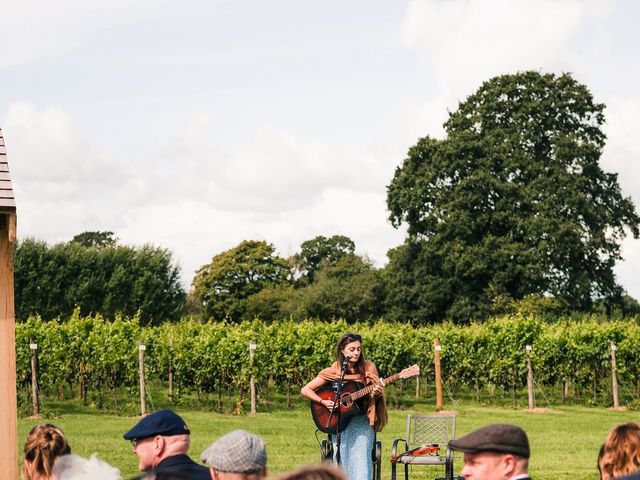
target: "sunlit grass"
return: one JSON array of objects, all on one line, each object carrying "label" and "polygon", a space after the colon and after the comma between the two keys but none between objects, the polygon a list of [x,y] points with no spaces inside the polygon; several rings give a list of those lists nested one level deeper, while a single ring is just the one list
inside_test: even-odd
[{"label": "sunlit grass", "polygon": [[[600,445],[609,430],[616,424],[638,419],[638,413],[574,406],[554,407],[555,413],[530,413],[520,409],[497,407],[485,407],[460,402],[455,405],[457,416],[457,437],[480,426],[495,422],[509,422],[522,426],[529,434],[532,450],[530,474],[538,480],[569,479],[596,480],[596,456]],[[279,403],[260,405],[261,414],[235,416],[207,411],[207,407],[197,408],[192,405],[174,409],[185,418],[192,432],[191,456],[196,460],[202,450],[221,435],[235,428],[243,428],[261,435],[267,444],[271,476],[276,476],[303,464],[319,461],[320,454],[314,433],[315,429],[305,402],[296,399],[292,408],[287,408],[281,398]],[[36,423],[50,422],[60,426],[68,435],[73,451],[85,457],[95,452],[99,457],[121,469],[124,479],[137,473],[137,461],[128,442],[121,437],[139,419],[134,416],[119,416],[80,406],[77,402],[62,402],[49,402],[45,411],[51,418],[39,419],[20,419],[19,424],[19,449],[28,431]],[[390,421],[384,431],[377,436],[383,445],[382,478],[390,479],[389,455],[393,439],[403,435],[407,413],[433,413],[434,404],[405,402],[404,410],[390,409]],[[443,474],[432,467],[413,467],[411,478],[432,479]],[[155,404],[156,409],[167,406],[163,400]],[[461,464],[457,457],[454,471],[459,472]],[[321,440],[325,434],[319,434]]]}]

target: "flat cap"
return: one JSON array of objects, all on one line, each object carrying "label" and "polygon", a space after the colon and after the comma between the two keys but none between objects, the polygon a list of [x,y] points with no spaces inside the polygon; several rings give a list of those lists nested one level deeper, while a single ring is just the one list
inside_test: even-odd
[{"label": "flat cap", "polygon": [[451,449],[467,453],[476,453],[486,451],[511,454],[526,458],[530,458],[530,449],[527,436],[523,429],[517,426],[509,424],[496,423],[478,429],[458,439],[451,440],[448,445]]},{"label": "flat cap", "polygon": [[129,440],[146,438],[158,435],[169,436],[185,434],[189,434],[190,432],[184,420],[176,413],[169,409],[165,409],[148,415],[143,418],[130,430],[124,434],[124,439]]},{"label": "flat cap", "polygon": [[239,429],[231,432],[223,436],[203,451],[200,457],[203,462],[209,466],[219,471],[225,472],[248,473],[255,473],[260,472],[266,467],[267,461],[267,455],[265,445],[261,438],[244,430]]}]

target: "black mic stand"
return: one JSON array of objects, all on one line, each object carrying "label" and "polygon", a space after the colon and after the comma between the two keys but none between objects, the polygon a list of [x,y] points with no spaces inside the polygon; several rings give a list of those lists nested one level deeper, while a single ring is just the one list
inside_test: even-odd
[{"label": "black mic stand", "polygon": [[342,372],[339,380],[334,389],[335,393],[334,407],[331,411],[327,421],[326,428],[328,428],[335,411],[337,420],[335,429],[336,445],[335,459],[337,465],[341,465],[340,445],[341,447],[341,433],[340,429],[341,413],[340,397],[343,386],[343,381],[346,371],[348,360],[344,359],[342,366]]}]

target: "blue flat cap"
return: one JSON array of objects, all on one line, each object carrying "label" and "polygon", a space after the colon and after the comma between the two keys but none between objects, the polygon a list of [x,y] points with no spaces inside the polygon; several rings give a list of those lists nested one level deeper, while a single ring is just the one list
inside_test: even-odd
[{"label": "blue flat cap", "polygon": [[182,418],[170,409],[165,409],[148,415],[140,420],[133,428],[124,434],[124,439],[129,440],[146,438],[158,435],[169,436],[185,434],[189,434],[190,431]]}]

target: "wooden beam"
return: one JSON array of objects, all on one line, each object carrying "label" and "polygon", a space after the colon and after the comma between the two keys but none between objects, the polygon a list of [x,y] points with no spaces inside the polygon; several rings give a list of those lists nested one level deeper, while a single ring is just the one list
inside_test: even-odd
[{"label": "wooden beam", "polygon": [[14,299],[13,242],[15,241],[16,215],[9,213],[0,213],[0,424],[2,428],[0,435],[0,468],[3,478],[18,479],[17,422],[16,362],[15,351],[15,322]]}]

